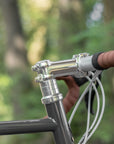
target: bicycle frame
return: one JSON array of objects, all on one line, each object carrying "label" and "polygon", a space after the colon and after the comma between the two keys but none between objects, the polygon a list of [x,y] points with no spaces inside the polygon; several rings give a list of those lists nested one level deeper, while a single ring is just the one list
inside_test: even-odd
[{"label": "bicycle frame", "polygon": [[47,60],[45,61],[41,61],[37,63],[31,68],[35,71],[38,72],[38,77],[36,77],[36,81],[39,82],[43,97],[42,99],[42,103],[45,105],[48,116],[48,118],[33,120],[14,121],[0,122],[0,135],[18,134],[38,132],[45,132],[49,131],[53,132],[56,144],[72,144],[74,143],[71,131],[67,121],[65,113],[62,102],[62,94],[60,93],[59,92],[55,78],[60,76],[75,75],[78,77],[83,77],[88,73],[81,71],[82,70],[78,69],[77,62],[79,60],[80,56],[83,57],[87,56],[89,54],[80,54],[82,55],[74,56],[73,59],[62,61],[55,62],[51,62]]},{"label": "bicycle frame", "polygon": [[[69,130],[65,115],[62,104],[62,102],[61,101],[48,105],[46,105],[48,114],[51,116],[48,118],[42,119],[30,120],[16,121],[0,122],[0,135],[4,135],[19,134],[31,133],[42,132],[53,132],[56,144],[73,144],[73,139],[70,131]],[[50,118],[51,117],[55,118],[54,119]]]},{"label": "bicycle frame", "polygon": [[46,106],[47,112],[49,117],[44,119],[28,120],[18,121],[14,121],[0,122],[0,135],[4,135],[19,134],[29,133],[44,132],[53,132],[56,144],[73,144],[73,140],[71,132],[68,126],[65,114],[61,100],[50,104],[48,104]]},{"label": "bicycle frame", "polygon": [[56,144],[73,144],[73,139],[67,123],[65,113],[62,104],[62,102],[60,101],[56,102],[55,103],[46,105],[46,108],[49,116],[50,116],[49,118],[41,119],[31,120],[13,121],[0,122],[0,135],[4,135],[19,134],[31,133],[42,132],[53,132]]}]

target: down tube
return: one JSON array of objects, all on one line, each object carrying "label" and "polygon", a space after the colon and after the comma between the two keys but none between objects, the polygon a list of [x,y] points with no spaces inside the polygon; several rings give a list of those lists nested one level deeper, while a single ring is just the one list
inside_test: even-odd
[{"label": "down tube", "polygon": [[67,122],[66,117],[64,110],[63,105],[61,100],[55,102],[54,103],[46,104],[46,108],[47,110],[48,116],[55,120],[57,123],[57,127],[55,131],[53,132],[54,134],[54,136],[56,144],[74,144],[72,134],[69,127]]}]

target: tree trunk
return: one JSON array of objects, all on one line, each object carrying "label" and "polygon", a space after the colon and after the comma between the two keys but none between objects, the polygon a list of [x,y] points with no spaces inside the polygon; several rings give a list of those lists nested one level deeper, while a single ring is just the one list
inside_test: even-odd
[{"label": "tree trunk", "polygon": [[[85,17],[84,13],[83,4],[80,0],[59,0],[59,8],[60,18],[60,22],[59,26],[60,32],[59,42],[60,52],[63,52],[63,54],[67,52],[70,53],[68,52],[73,51],[75,50],[77,45],[75,44],[77,43],[73,43],[69,42],[69,39],[73,36],[77,34],[79,32],[85,29],[86,25],[85,24],[86,20],[85,22]],[[82,40],[79,45],[83,47],[84,42]]]},{"label": "tree trunk", "polygon": [[[25,45],[24,36],[19,13],[17,0],[0,0],[0,6],[2,10],[2,13],[6,28],[6,49],[5,60],[6,68],[9,73],[10,77],[11,75],[12,80],[16,82],[12,88],[11,93],[12,103],[14,111],[14,116],[15,118],[19,116],[22,111],[21,110],[19,102],[19,98],[22,92],[28,84],[29,84],[27,80],[25,80],[27,76],[27,73],[25,74],[28,62],[27,64],[27,62]],[[17,78],[17,73],[18,75],[18,81]]]},{"label": "tree trunk", "polygon": [[[114,1],[110,0],[104,0],[104,19],[105,25],[110,23],[114,21]],[[110,42],[110,40],[113,36],[114,38],[114,30],[110,29],[112,30],[108,32],[107,35],[107,48],[112,49],[114,49],[114,43],[112,42]]]},{"label": "tree trunk", "polygon": [[110,0],[104,0],[104,19],[106,23],[109,22],[114,19],[114,1]]},{"label": "tree trunk", "polygon": [[18,7],[17,0],[0,0],[0,6],[2,10],[2,13],[6,28],[7,43],[6,48],[7,46],[5,58],[5,63],[8,70],[11,74],[14,70],[14,73],[17,69],[21,71],[23,68],[25,69],[27,65],[26,53],[25,44],[24,38],[23,31],[21,23],[20,18]]}]

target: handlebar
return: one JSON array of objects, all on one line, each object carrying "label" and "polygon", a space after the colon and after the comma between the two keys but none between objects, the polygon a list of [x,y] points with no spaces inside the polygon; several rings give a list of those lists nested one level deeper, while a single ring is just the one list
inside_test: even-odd
[{"label": "handlebar", "polygon": [[79,65],[79,69],[83,70],[84,71],[89,71],[98,70],[102,70],[112,67],[114,67],[114,51],[108,51],[110,52],[97,53],[91,56],[83,57],[81,58],[78,65]]},{"label": "handlebar", "polygon": [[108,51],[110,52],[98,53],[91,56],[87,53],[83,53],[76,55],[74,55],[72,59],[59,61],[53,62],[52,62],[48,60],[44,60],[37,63],[32,68],[32,70],[38,72],[38,77],[36,78],[37,82],[46,81],[44,80],[52,79],[57,77],[64,76],[73,75],[78,78],[84,77],[86,76],[88,71],[103,70],[114,66],[114,51]]},{"label": "handlebar", "polygon": [[[48,60],[41,61],[35,64],[32,68],[32,70],[37,72],[38,74],[37,78],[36,76],[36,81],[40,83],[40,87],[42,92],[43,99],[42,97],[42,103],[48,106],[59,101],[61,102],[63,98],[61,93],[59,93],[59,90],[57,86],[56,80],[55,78],[63,76],[74,76],[77,78],[81,78],[85,77],[89,79],[90,83],[89,84],[82,95],[76,106],[76,110],[82,99],[89,89],[91,87],[90,91],[89,92],[88,117],[89,117],[90,107],[91,94],[92,86],[96,92],[98,104],[98,108],[99,107],[99,96],[95,86],[94,81],[97,80],[101,88],[103,102],[102,107],[102,108],[97,124],[96,122],[99,112],[99,108],[97,111],[97,113],[94,121],[92,125],[89,130],[89,123],[87,126],[87,130],[85,134],[84,133],[84,138],[82,138],[82,140],[84,139],[84,143],[89,139],[94,132],[98,126],[102,118],[104,110],[105,102],[105,96],[103,88],[98,78],[101,72],[101,71],[98,70],[103,70],[114,66],[114,51],[109,51],[111,52],[98,53],[91,56],[87,53],[83,53],[76,55],[74,55],[72,59],[53,62],[52,62]],[[78,97],[71,97],[71,94],[64,98],[66,98],[64,102],[67,108],[67,111],[69,111],[75,102],[77,98]],[[95,126],[91,133],[89,135],[90,130],[92,129],[94,125],[95,125]],[[92,78],[90,79],[89,77],[91,74]],[[95,71],[95,73],[90,72],[92,71]],[[59,108],[62,108],[62,104],[61,107]],[[74,78],[72,77],[71,77],[72,79]],[[89,118],[88,119],[89,122]]]},{"label": "handlebar", "polygon": [[98,62],[99,66],[103,68],[104,69],[111,68],[109,67],[114,67],[114,50],[112,51],[101,53],[98,57]]},{"label": "handlebar", "polygon": [[[97,53],[91,56],[87,53],[83,53],[76,55],[74,55],[72,59],[59,61],[53,62],[52,62],[48,60],[44,60],[37,63],[32,67],[32,70],[38,72],[38,76],[36,78],[36,82],[39,82],[41,86],[42,90],[43,96],[51,95],[49,92],[49,88],[52,94],[52,95],[56,95],[58,92],[56,83],[54,79],[58,77],[71,75],[72,76],[76,78],[81,78],[86,77],[89,71],[101,70],[109,68],[114,66],[114,51],[108,51],[110,52],[98,53]],[[67,98],[69,102],[68,105],[69,109],[68,111],[70,110],[73,104],[73,100],[76,101],[74,98],[71,102],[72,97],[66,97],[66,100]],[[72,105],[69,108],[70,102]],[[60,98],[62,98],[61,95]],[[48,92],[49,94],[46,93]],[[44,90],[45,88],[46,90]],[[47,89],[46,88],[47,86]],[[70,101],[69,100],[70,98]]]}]

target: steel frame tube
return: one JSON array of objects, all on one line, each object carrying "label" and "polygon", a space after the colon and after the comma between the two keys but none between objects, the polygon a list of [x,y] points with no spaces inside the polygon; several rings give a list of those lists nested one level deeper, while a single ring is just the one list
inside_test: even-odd
[{"label": "steel frame tube", "polygon": [[54,119],[48,118],[44,119],[28,120],[14,121],[10,121],[0,122],[0,135],[5,135],[18,134],[33,133],[42,132],[55,131],[55,130],[57,126],[57,124]]},{"label": "steel frame tube", "polygon": [[53,132],[55,140],[55,143],[58,144],[74,144],[74,143],[70,127],[69,128],[65,113],[62,102],[61,100],[55,102],[54,103],[46,104],[46,109],[49,117],[52,117],[53,120],[54,118],[57,123],[57,130],[56,128],[54,132]]}]

